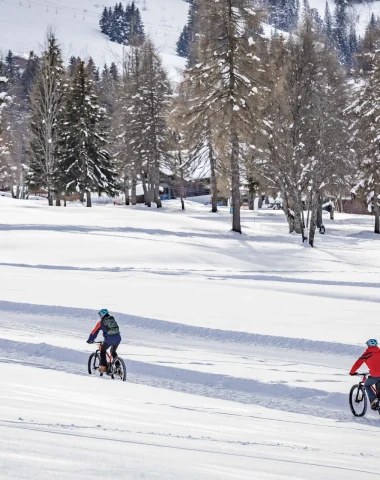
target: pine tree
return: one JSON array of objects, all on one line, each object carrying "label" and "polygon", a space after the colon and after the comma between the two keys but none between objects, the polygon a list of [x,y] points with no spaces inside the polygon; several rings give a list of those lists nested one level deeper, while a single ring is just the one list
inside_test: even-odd
[{"label": "pine tree", "polygon": [[[143,188],[147,191],[146,181],[142,166],[144,153],[143,149],[144,141],[141,127],[139,126],[143,123],[141,105],[142,99],[138,93],[141,85],[141,47],[129,49],[125,52],[122,77],[115,87],[117,91],[113,98],[113,108],[115,112],[113,116],[114,122],[113,126],[116,152],[114,156],[117,166],[118,173],[124,187],[126,204],[136,205],[136,185],[137,175],[141,176]],[[106,80],[108,90],[110,83],[110,74]],[[144,202],[148,203],[147,195]],[[131,189],[131,199],[129,194]]]},{"label": "pine tree", "polygon": [[109,10],[107,7],[104,7],[103,13],[99,23],[100,24],[101,32],[104,34],[109,35],[110,31],[110,27],[112,19],[112,14],[110,17]]},{"label": "pine tree", "polygon": [[97,80],[97,76],[98,70],[96,65],[92,57],[90,57],[87,63],[86,68],[87,73],[90,79],[94,81],[95,83]]},{"label": "pine tree", "polygon": [[346,0],[336,0],[335,18],[334,33],[335,43],[339,53],[339,57],[342,64],[347,65],[349,62],[349,56],[348,33],[348,22],[347,5]]},{"label": "pine tree", "polygon": [[112,13],[112,17],[110,29],[109,34],[110,40],[120,44],[124,44],[127,39],[127,35],[125,21],[125,13],[123,5],[120,3],[115,5],[115,7]]},{"label": "pine tree", "polygon": [[125,11],[125,22],[126,42],[128,45],[135,46],[141,45],[143,42],[145,37],[144,28],[139,9],[135,6],[135,2],[132,2],[132,4],[128,5]]},{"label": "pine tree", "polygon": [[177,54],[181,57],[187,58],[189,54],[189,45],[190,41],[189,26],[185,25],[183,29],[177,42],[176,47]]},{"label": "pine tree", "polygon": [[371,71],[373,67],[372,62],[374,56],[372,55],[376,50],[380,42],[380,28],[379,23],[372,14],[370,22],[366,28],[363,40],[360,43],[360,49],[358,46],[358,52],[356,56],[356,60],[358,65],[358,69],[366,74]]},{"label": "pine tree", "polygon": [[109,70],[109,74],[114,81],[117,82],[119,79],[119,73],[118,68],[115,62],[112,62]]},{"label": "pine tree", "polygon": [[71,77],[73,76],[81,60],[79,57],[71,56],[69,60],[69,65],[68,70],[70,78]]},{"label": "pine tree", "polygon": [[269,0],[270,10],[270,23],[280,30],[285,31],[292,31],[296,27],[298,22],[300,5],[299,4],[299,0]]},{"label": "pine tree", "polygon": [[167,116],[169,109],[171,92],[169,82],[161,60],[152,42],[148,40],[142,45],[129,50],[123,70],[123,77],[120,83],[119,98],[116,117],[120,118],[120,123],[117,127],[117,138],[119,142],[118,168],[125,183],[126,193],[129,189],[128,185],[129,179],[132,189],[132,204],[135,200],[134,192],[136,176],[139,174],[142,180],[146,205],[150,207],[153,201],[157,204],[157,208],[161,207],[160,190],[160,169],[168,155],[168,133]]},{"label": "pine tree", "polygon": [[176,45],[177,53],[180,56],[188,59],[188,66],[194,65],[196,61],[192,55],[193,52],[191,47],[194,42],[196,37],[197,27],[197,17],[199,9],[198,0],[192,0],[187,3],[190,3],[187,22],[181,33]]},{"label": "pine tree", "polygon": [[323,31],[326,37],[327,41],[329,45],[332,45],[334,41],[333,22],[333,21],[329,7],[328,2],[326,1],[324,18],[323,23]]},{"label": "pine tree", "polygon": [[105,63],[103,67],[103,68],[102,72],[101,77],[103,81],[108,80],[110,76],[110,71],[108,65]]},{"label": "pine tree", "polygon": [[[8,162],[7,162],[4,154],[7,153],[7,146],[5,141],[3,137],[3,132],[5,129],[3,123],[3,118],[2,114],[4,109],[6,105],[6,95],[0,95],[0,180],[4,180],[8,175]],[[7,82],[6,76],[0,75],[0,92],[4,92],[6,87],[4,86]]]},{"label": "pine tree", "polygon": [[29,55],[29,57],[24,70],[21,76],[21,81],[22,93],[25,99],[29,99],[30,94],[37,75],[39,70],[40,60],[38,56],[32,51]]},{"label": "pine tree", "polygon": [[355,62],[355,57],[358,50],[358,41],[356,33],[356,30],[354,25],[350,25],[350,27],[348,39],[348,50],[349,54],[348,59],[348,64],[349,66],[353,66]]},{"label": "pine tree", "polygon": [[12,85],[15,83],[19,76],[19,71],[17,65],[16,65],[14,56],[11,50],[9,50],[5,58],[5,67],[6,75],[8,79],[8,86]]},{"label": "pine tree", "polygon": [[260,42],[259,35],[263,16],[259,10],[253,10],[251,0],[221,0],[217,2],[205,0],[200,4],[199,19],[199,30],[202,34],[197,39],[197,65],[185,72],[185,82],[202,86],[190,100],[193,112],[203,124],[210,118],[216,117],[219,123],[219,129],[225,136],[224,156],[229,158],[229,166],[233,213],[232,218],[232,230],[241,233],[240,212],[240,171],[243,143],[251,141],[252,131],[257,128],[259,107],[259,89],[262,85],[259,81],[259,71],[262,66],[258,55]]},{"label": "pine tree", "polygon": [[31,156],[29,168],[29,182],[34,188],[42,187],[47,189],[49,205],[53,205],[53,194],[56,186],[54,180],[56,168],[56,151],[58,139],[57,126],[60,120],[62,108],[64,91],[64,70],[61,55],[61,51],[55,36],[50,32],[47,37],[47,46],[40,63],[40,68],[32,90],[31,96],[30,139],[30,152]]},{"label": "pine tree", "polygon": [[62,119],[58,152],[59,159],[56,180],[68,193],[79,192],[82,197],[87,193],[87,206],[91,207],[91,191],[104,192],[112,196],[116,193],[115,172],[111,163],[109,154],[106,148],[108,135],[104,128],[105,110],[99,106],[98,98],[94,93],[94,84],[83,61],[78,66],[71,83],[64,106],[64,114]]},{"label": "pine tree", "polygon": [[143,143],[140,150],[141,154],[141,159],[144,171],[148,177],[150,194],[148,200],[149,204],[151,199],[156,203],[157,209],[162,206],[160,195],[160,168],[167,151],[167,135],[168,131],[167,122],[167,116],[170,104],[170,97],[171,93],[170,84],[165,70],[162,65],[162,61],[152,41],[148,40],[141,46],[141,75],[137,92],[138,98],[139,120],[135,124],[135,128],[141,129]]}]

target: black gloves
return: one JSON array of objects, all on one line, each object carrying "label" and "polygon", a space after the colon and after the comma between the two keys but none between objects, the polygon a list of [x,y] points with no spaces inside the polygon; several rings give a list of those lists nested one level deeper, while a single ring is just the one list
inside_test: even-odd
[{"label": "black gloves", "polygon": [[87,340],[87,341],[88,344],[92,344],[93,342],[94,341]]}]

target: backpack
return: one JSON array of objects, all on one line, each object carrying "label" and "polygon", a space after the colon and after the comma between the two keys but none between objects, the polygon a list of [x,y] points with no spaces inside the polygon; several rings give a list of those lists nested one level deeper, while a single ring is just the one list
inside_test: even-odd
[{"label": "backpack", "polygon": [[120,333],[119,327],[114,317],[112,316],[105,316],[107,317],[103,318],[103,324],[105,328],[107,335],[115,335],[119,333]]}]

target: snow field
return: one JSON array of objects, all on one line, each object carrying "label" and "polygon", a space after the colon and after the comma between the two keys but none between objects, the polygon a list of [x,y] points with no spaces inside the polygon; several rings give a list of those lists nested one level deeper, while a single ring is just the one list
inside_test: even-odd
[{"label": "snow field", "polygon": [[[111,475],[115,478],[174,479],[244,479],[253,478],[278,480],[282,479],[357,478],[364,474],[371,478],[378,478],[377,428],[355,426],[349,427],[344,424],[245,405],[204,398],[137,385],[108,382],[105,389],[103,379],[87,378],[17,365],[8,365],[6,381],[0,385],[0,401],[5,406],[0,423],[4,441],[0,454],[3,480],[14,479],[14,471],[18,472],[18,479],[48,479],[53,474],[61,478],[87,479],[96,476]],[[108,408],[113,410],[111,415],[104,415]],[[343,430],[346,439],[342,443]]]},{"label": "snow field", "polygon": [[[370,412],[364,420],[354,420],[348,408],[347,393],[355,380],[346,374],[368,338],[377,336],[378,294],[380,283],[380,255],[371,217],[339,215],[334,223],[325,218],[326,236],[318,236],[316,249],[302,247],[297,236],[289,235],[281,212],[243,212],[243,236],[229,233],[230,214],[224,208],[216,215],[209,214],[209,207],[189,202],[185,213],[180,211],[178,202],[165,202],[163,210],[109,206],[87,209],[75,204],[65,208],[50,208],[40,201],[17,201],[0,196],[0,360],[4,374],[0,389],[0,426],[5,445],[0,454],[0,467],[6,479],[47,478],[54,471],[63,479],[91,479],[97,473],[120,479],[276,479],[356,479],[364,475],[379,477],[376,441],[380,417]],[[128,383],[88,377],[87,360],[94,347],[84,343],[96,320],[96,310],[105,306],[115,313],[124,337],[119,351],[128,364]]]}]

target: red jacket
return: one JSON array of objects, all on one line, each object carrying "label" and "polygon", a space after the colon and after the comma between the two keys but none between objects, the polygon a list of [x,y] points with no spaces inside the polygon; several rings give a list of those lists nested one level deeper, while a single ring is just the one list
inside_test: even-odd
[{"label": "red jacket", "polygon": [[380,348],[373,346],[367,348],[367,349],[360,358],[356,361],[351,370],[350,373],[351,374],[355,373],[359,369],[363,363],[366,363],[369,369],[371,377],[380,377]]}]

